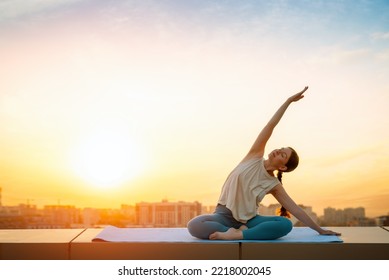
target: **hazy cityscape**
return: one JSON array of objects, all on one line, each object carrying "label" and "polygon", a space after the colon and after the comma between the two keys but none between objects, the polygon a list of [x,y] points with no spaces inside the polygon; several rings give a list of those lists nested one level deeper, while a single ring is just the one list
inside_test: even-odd
[{"label": "hazy cityscape", "polygon": [[[52,229],[75,228],[100,228],[109,225],[120,227],[186,227],[187,222],[195,216],[202,214],[212,213],[215,206],[205,206],[201,203],[197,201],[191,202],[180,201],[176,202],[165,200],[158,202],[139,202],[134,205],[123,204],[117,209],[105,209],[88,207],[86,208],[78,208],[72,205],[46,205],[40,208],[33,204],[28,203],[11,206],[2,205],[0,195],[0,229]],[[324,215],[319,217],[317,215],[310,206],[299,205],[306,211],[310,217],[316,221],[322,226],[389,226],[389,214],[384,215],[377,217],[366,217],[364,207],[337,209],[329,207],[324,209]],[[258,213],[262,215],[277,215],[280,204],[273,204],[266,206],[261,204],[258,209]],[[291,219],[295,226],[305,226],[293,217]]]}]

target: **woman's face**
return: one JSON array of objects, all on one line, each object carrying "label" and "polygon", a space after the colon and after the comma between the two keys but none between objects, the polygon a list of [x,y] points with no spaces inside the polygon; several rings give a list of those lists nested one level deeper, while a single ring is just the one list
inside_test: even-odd
[{"label": "woman's face", "polygon": [[278,167],[282,170],[284,168],[286,168],[286,165],[291,155],[292,151],[291,149],[287,148],[281,148],[279,149],[273,150],[268,156],[273,165]]}]

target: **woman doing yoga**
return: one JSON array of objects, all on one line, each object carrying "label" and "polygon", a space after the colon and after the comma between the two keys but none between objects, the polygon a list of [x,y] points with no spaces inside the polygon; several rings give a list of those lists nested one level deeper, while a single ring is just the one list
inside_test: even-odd
[{"label": "woman doing yoga", "polygon": [[[197,216],[188,223],[188,229],[191,235],[203,239],[221,239],[232,240],[236,239],[259,240],[265,240],[276,239],[286,235],[291,231],[293,226],[290,220],[282,216],[288,216],[288,211],[306,225],[323,235],[340,235],[339,233],[324,229],[316,223],[292,200],[283,187],[281,178],[283,172],[291,172],[297,167],[299,160],[298,156],[294,149],[287,147],[274,150],[269,154],[267,159],[263,159],[265,147],[274,129],[291,103],[298,101],[303,98],[308,86],[301,91],[289,97],[276,112],[260,133],[248,153],[229,175],[224,184],[214,214]],[[262,216],[257,214],[257,207],[266,194],[271,194],[282,205],[281,216]]]}]

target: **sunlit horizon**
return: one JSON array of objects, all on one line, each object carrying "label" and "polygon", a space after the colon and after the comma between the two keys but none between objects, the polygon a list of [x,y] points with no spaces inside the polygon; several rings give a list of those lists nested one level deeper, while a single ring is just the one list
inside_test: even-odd
[{"label": "sunlit horizon", "polygon": [[[103,203],[99,205],[78,204],[67,203],[71,200],[51,199],[16,199],[20,202],[16,204],[8,204],[6,205],[3,203],[2,207],[35,207],[38,209],[43,209],[48,206],[69,207],[74,207],[80,209],[120,209],[123,207],[127,207],[129,206],[136,207],[137,204],[142,203],[158,204],[161,203],[180,203],[178,202],[192,203],[199,202],[206,210],[204,211],[211,211],[216,206],[213,204],[206,204],[201,201],[195,200],[185,200],[181,199],[175,200],[170,200],[166,197],[158,200],[144,200],[136,201],[129,203],[128,202],[124,203],[125,202],[120,203],[118,199],[114,200],[116,204],[110,203]],[[321,217],[324,215],[324,210],[329,208],[342,211],[346,209],[364,208],[367,218],[376,218],[381,216],[385,216],[389,215],[389,213],[385,212],[379,212],[379,209],[376,213],[371,211],[371,209],[367,209],[364,205],[354,206],[356,205],[348,206],[343,206],[337,207],[330,205],[324,206],[323,208],[315,207],[311,205],[301,204],[304,207],[308,207],[312,208],[312,212]],[[269,200],[267,203],[261,202],[262,207],[270,207],[273,205],[281,205],[276,201]],[[106,187],[100,186],[96,186],[100,189]],[[40,203],[36,203],[36,201],[40,201]],[[7,201],[11,201],[9,198]]]},{"label": "sunlit horizon", "polygon": [[[346,1],[271,1],[139,1],[125,0],[112,3],[85,0],[29,1],[0,2],[0,134],[0,183],[3,205],[16,205],[28,201],[37,205],[62,203],[82,207],[117,207],[142,201],[197,201],[210,206],[216,204],[224,181],[230,172],[245,155],[261,129],[286,98],[308,85],[309,89],[304,99],[291,105],[270,139],[265,154],[275,148],[291,146],[299,153],[301,162],[297,170],[283,177],[286,190],[297,203],[310,206],[320,215],[324,208],[365,207],[367,217],[389,214],[389,113],[387,109],[389,102],[389,4],[382,2]],[[263,201],[264,206],[276,202],[268,196]]]}]

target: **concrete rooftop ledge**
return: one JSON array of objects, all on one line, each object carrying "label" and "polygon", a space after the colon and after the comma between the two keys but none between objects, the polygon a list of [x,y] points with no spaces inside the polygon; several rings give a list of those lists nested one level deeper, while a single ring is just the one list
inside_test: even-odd
[{"label": "concrete rooftop ledge", "polygon": [[85,229],[20,229],[16,230],[0,230],[0,259],[7,259],[14,260],[23,259],[28,260],[33,259],[44,260],[48,259],[57,260],[62,260],[69,259],[70,251],[69,251],[72,240],[82,233]]},{"label": "concrete rooftop ledge", "polygon": [[[248,241],[207,241],[195,240],[183,241],[171,239],[162,242],[157,238],[148,242],[144,241],[124,242],[95,242],[91,241],[104,229],[51,229],[21,230],[0,230],[0,259],[7,260],[72,260],[166,260],[211,260],[215,259],[222,260],[271,259],[275,260],[290,259],[299,260],[303,259],[322,260],[332,259],[367,260],[389,260],[389,228],[371,227],[330,227],[328,228],[342,233],[343,243],[305,243],[285,242],[281,243]],[[156,232],[169,229],[155,229]],[[143,229],[136,229],[141,233]]]}]

